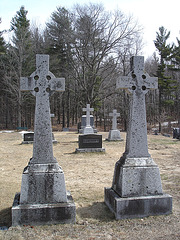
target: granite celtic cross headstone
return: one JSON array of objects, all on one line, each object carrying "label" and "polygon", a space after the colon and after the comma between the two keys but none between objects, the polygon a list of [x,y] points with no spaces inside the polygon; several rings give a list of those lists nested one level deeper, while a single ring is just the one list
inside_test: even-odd
[{"label": "granite celtic cross headstone", "polygon": [[86,126],[83,130],[83,134],[90,134],[94,133],[94,131],[91,125],[90,124],[90,112],[95,110],[93,109],[95,108],[90,108],[90,104],[87,104],[87,107],[82,109],[84,111],[86,111]]},{"label": "granite celtic cross headstone", "polygon": [[22,177],[21,191],[22,192],[16,195],[12,209],[12,225],[32,224],[33,225],[39,224],[60,223],[66,223],[75,222],[75,206],[69,193],[66,192],[64,174],[56,159],[53,155],[52,138],[52,134],[50,112],[49,98],[53,93],[55,91],[65,91],[65,78],[56,78],[49,70],[49,55],[36,55],[36,70],[29,78],[22,77],[20,83],[21,91],[30,91],[36,97],[35,118],[34,134],[33,155],[28,165],[24,170]]},{"label": "granite celtic cross headstone", "polygon": [[120,141],[122,140],[120,135],[120,131],[117,129],[117,117],[121,116],[119,115],[121,114],[116,112],[118,111],[115,109],[114,108],[113,113],[109,113],[109,116],[113,117],[112,122],[112,128],[109,132],[108,139],[106,140],[111,141]]},{"label": "granite celtic cross headstone", "polygon": [[131,73],[127,76],[123,76],[119,78],[116,85],[118,89],[126,89],[129,94],[130,98],[129,111],[129,117],[126,146],[127,157],[150,157],[150,154],[148,153],[147,134],[146,112],[145,101],[145,94],[151,89],[158,89],[158,82],[156,77],[151,77],[146,73],[144,73],[144,57],[134,56],[136,57],[131,58]]},{"label": "granite celtic cross headstone", "polygon": [[117,117],[121,116],[119,115],[121,114],[116,112],[118,111],[115,109],[114,108],[113,113],[109,113],[109,116],[113,117],[112,122],[112,130],[116,130],[117,128]]},{"label": "granite celtic cross headstone", "polygon": [[126,148],[124,154],[116,164],[115,167],[112,188],[105,188],[105,202],[110,209],[115,215],[116,219],[130,218],[143,217],[151,215],[170,214],[172,210],[172,196],[163,193],[160,176],[159,169],[151,157],[148,151],[147,136],[146,110],[145,105],[145,94],[151,89],[158,89],[158,79],[154,77],[149,77],[149,75],[144,72],[144,57],[135,56],[131,58],[131,71],[127,77],[120,77],[117,82],[117,88],[125,89],[128,91],[130,99],[129,112],[128,127],[126,141]]}]

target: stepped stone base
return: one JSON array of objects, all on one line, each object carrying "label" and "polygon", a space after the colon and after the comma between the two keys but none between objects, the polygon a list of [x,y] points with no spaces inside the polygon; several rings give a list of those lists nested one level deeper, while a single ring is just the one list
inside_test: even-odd
[{"label": "stepped stone base", "polygon": [[114,213],[116,220],[122,219],[139,218],[150,216],[171,214],[172,212],[172,198],[170,195],[166,194],[159,195],[153,196],[143,196],[122,198],[111,188],[105,188],[105,202],[109,209]]},{"label": "stepped stone base", "polygon": [[17,193],[15,196],[12,208],[12,226],[23,225],[35,225],[54,224],[58,224],[75,223],[76,219],[76,208],[73,200],[72,197],[68,191],[67,193],[67,197],[68,201],[64,203],[42,204],[20,204],[20,193]]},{"label": "stepped stone base", "polygon": [[[33,141],[24,141],[20,144],[33,144],[35,142]],[[57,140],[52,140],[53,145],[54,144],[57,144],[58,143]]]},{"label": "stepped stone base", "polygon": [[105,152],[105,148],[83,148],[81,149],[77,148],[75,152],[78,153],[94,152]]},{"label": "stepped stone base", "polygon": [[110,130],[109,133],[108,138],[105,140],[110,141],[123,141],[122,137],[121,139],[120,131],[118,130]]}]

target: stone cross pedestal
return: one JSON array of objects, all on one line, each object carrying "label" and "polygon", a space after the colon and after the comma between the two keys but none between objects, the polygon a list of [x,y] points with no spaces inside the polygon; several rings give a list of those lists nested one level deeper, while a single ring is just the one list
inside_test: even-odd
[{"label": "stone cross pedestal", "polygon": [[120,134],[120,132],[117,128],[117,117],[121,116],[119,115],[121,114],[116,112],[118,111],[115,109],[114,108],[113,113],[110,113],[109,116],[113,117],[112,122],[112,128],[109,132],[108,139],[106,140],[111,141],[122,141]]},{"label": "stone cross pedestal", "polygon": [[115,215],[116,219],[130,218],[143,217],[151,215],[169,214],[172,210],[172,198],[169,194],[164,194],[162,190],[161,180],[158,166],[155,163],[148,152],[147,135],[146,110],[145,105],[145,94],[151,89],[158,89],[158,79],[154,77],[150,77],[147,73],[144,72],[144,57],[135,56],[131,58],[131,71],[127,77],[120,77],[117,82],[117,88],[126,89],[129,94],[130,100],[129,110],[128,127],[126,141],[126,148],[124,154],[116,164],[115,166],[113,182],[111,188],[105,188],[105,202],[110,209]]},{"label": "stone cross pedestal", "polygon": [[90,124],[90,112],[95,110],[93,109],[95,108],[90,108],[90,104],[87,104],[87,107],[82,109],[84,111],[86,111],[86,125],[84,129],[83,130],[83,134],[93,134],[94,132],[94,131],[91,125]]},{"label": "stone cross pedestal", "polygon": [[60,223],[71,223],[75,222],[75,206],[69,193],[66,192],[64,174],[56,159],[53,155],[51,122],[50,111],[49,98],[53,93],[55,91],[65,91],[65,78],[56,78],[49,70],[49,55],[36,55],[36,71],[27,78],[22,76],[20,83],[21,91],[30,91],[36,97],[35,116],[34,136],[33,155],[27,167],[25,167],[22,177],[21,191],[22,192],[16,195],[12,209],[12,225],[19,225],[28,224],[32,225]]}]

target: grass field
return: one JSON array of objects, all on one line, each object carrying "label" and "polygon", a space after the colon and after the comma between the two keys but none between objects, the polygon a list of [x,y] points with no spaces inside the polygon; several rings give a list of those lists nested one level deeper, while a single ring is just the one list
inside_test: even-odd
[{"label": "grass field", "polygon": [[[122,142],[110,142],[104,141],[109,134],[102,132],[103,138],[103,146],[107,151],[104,153],[80,153],[76,154],[75,150],[78,146],[78,134],[73,132],[54,132],[55,138],[59,143],[53,146],[54,155],[62,168],[65,175],[66,188],[70,191],[74,199],[76,206],[76,224],[70,225],[32,226],[11,227],[11,208],[15,194],[20,191],[22,173],[24,168],[28,163],[32,155],[33,148],[32,144],[21,144],[22,140],[22,135],[18,132],[8,133],[0,132],[0,227],[4,226],[8,227],[8,230],[0,230],[0,239],[61,239],[132,239],[156,239],[169,240],[180,239],[180,141],[162,136],[148,135],[149,152],[154,160],[159,165],[164,193],[165,192],[173,196],[173,214],[166,216],[149,217],[141,219],[122,220],[116,221],[111,213],[104,203],[104,187],[111,187],[115,162],[119,160],[125,149],[125,140]],[[122,132],[122,138],[125,139],[126,134]]]}]

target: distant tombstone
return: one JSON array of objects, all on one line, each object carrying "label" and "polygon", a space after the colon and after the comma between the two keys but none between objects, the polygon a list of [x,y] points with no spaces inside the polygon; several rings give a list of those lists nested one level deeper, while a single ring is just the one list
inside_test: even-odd
[{"label": "distant tombstone", "polygon": [[154,131],[154,135],[158,135],[158,130],[156,128]]},{"label": "distant tombstone", "polygon": [[[84,127],[82,128],[86,127],[86,115],[82,115],[81,120],[81,127]],[[90,126],[93,127],[94,127],[94,119],[93,115],[90,115]]]},{"label": "distant tombstone", "polygon": [[[23,139],[22,144],[30,144],[34,143],[34,132],[28,132],[23,134]],[[53,143],[57,143],[57,140],[55,140],[54,135],[52,132],[52,141]]]},{"label": "distant tombstone", "polygon": [[45,224],[68,223],[75,223],[75,205],[70,194],[66,190],[63,170],[59,165],[56,159],[53,155],[52,138],[52,134],[50,112],[49,98],[53,93],[55,91],[65,91],[65,78],[56,78],[49,70],[49,55],[36,55],[36,70],[29,78],[20,78],[20,85],[21,91],[30,91],[36,97],[35,116],[34,137],[33,152],[33,156],[30,160],[28,166],[24,168],[22,177],[21,192],[15,195],[15,197],[12,208],[12,226],[21,225],[40,225]]},{"label": "distant tombstone", "polygon": [[[80,133],[81,127],[81,122],[78,122],[77,127],[78,133]],[[82,133],[82,132],[81,131],[81,133]]]},{"label": "distant tombstone", "polygon": [[65,128],[64,126],[63,131],[64,132],[69,132],[69,128]]},{"label": "distant tombstone", "polygon": [[82,109],[84,110],[82,111],[86,111],[86,125],[83,129],[83,134],[93,134],[94,132],[94,131],[91,125],[90,124],[90,112],[95,110],[93,109],[95,108],[90,108],[90,104],[87,104],[87,107]]},{"label": "distant tombstone", "polygon": [[173,128],[173,138],[176,139],[180,139],[180,128]]},{"label": "distant tombstone", "polygon": [[52,122],[52,126],[53,124],[53,119],[55,116],[55,114],[50,114],[50,115]]},{"label": "distant tombstone", "polygon": [[79,135],[79,148],[76,149],[76,152],[104,152],[105,150],[106,149],[102,148],[102,135],[98,134],[95,134],[93,129],[91,125],[90,124],[90,112],[95,110],[92,108],[90,108],[90,104],[87,104],[87,107],[82,109],[84,110],[82,111],[86,111],[86,125],[84,129],[83,130],[83,135]]},{"label": "distant tombstone", "polygon": [[[78,127],[79,130],[77,131],[82,134],[84,129],[86,126],[86,115],[82,115],[81,120],[81,122],[79,126]],[[90,125],[93,129],[94,133],[97,133],[97,129],[95,129],[94,124],[94,119],[93,115],[90,115]]]},{"label": "distant tombstone", "polygon": [[82,134],[84,135],[79,135],[79,148],[76,149],[76,153],[87,152],[105,152],[105,150],[102,146],[102,135],[100,134],[84,134],[86,135]]},{"label": "distant tombstone", "polygon": [[23,140],[22,144],[24,144],[33,143],[34,141],[34,132],[27,132],[29,133],[24,133],[23,138]]},{"label": "distant tombstone", "polygon": [[120,133],[120,132],[117,128],[117,117],[121,116],[119,115],[121,114],[116,112],[118,111],[115,109],[114,108],[113,113],[110,113],[109,116],[113,117],[112,122],[112,128],[109,132],[108,139],[106,140],[111,141],[122,141],[122,139]]},{"label": "distant tombstone", "polygon": [[130,100],[129,110],[128,127],[126,141],[126,148],[124,154],[116,164],[115,167],[112,188],[105,188],[105,202],[109,208],[114,214],[116,219],[135,218],[144,217],[154,215],[170,214],[172,211],[172,198],[170,195],[163,193],[162,188],[160,175],[158,166],[155,163],[148,152],[147,137],[147,124],[146,119],[145,94],[151,89],[158,89],[158,79],[154,77],[149,77],[149,75],[144,72],[144,57],[135,56],[131,58],[131,71],[127,77],[120,77],[117,82],[117,88],[124,89],[128,92]]}]

